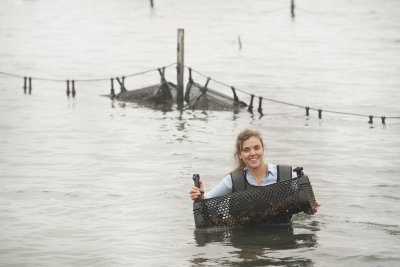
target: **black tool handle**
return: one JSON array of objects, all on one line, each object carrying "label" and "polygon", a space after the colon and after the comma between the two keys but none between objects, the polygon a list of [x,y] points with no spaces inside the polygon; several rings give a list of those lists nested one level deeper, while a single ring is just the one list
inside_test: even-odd
[{"label": "black tool handle", "polygon": [[297,173],[297,177],[300,177],[304,175],[303,171],[303,167],[296,167],[293,171]]},{"label": "black tool handle", "polygon": [[199,188],[200,188],[200,178],[199,174],[193,174],[193,177],[192,178],[194,182],[194,185]]}]

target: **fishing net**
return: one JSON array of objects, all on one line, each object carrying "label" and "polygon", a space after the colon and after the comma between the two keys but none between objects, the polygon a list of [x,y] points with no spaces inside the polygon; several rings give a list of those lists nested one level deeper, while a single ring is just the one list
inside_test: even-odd
[{"label": "fishing net", "polygon": [[193,203],[194,216],[196,228],[223,227],[239,226],[266,223],[274,223],[289,222],[292,215],[300,212],[305,211],[311,207],[316,207],[316,203],[311,184],[307,176],[301,176],[299,177],[262,187],[253,187],[248,190],[244,190],[219,197],[201,200]]},{"label": "fishing net", "polygon": [[185,95],[185,99],[190,109],[203,110],[225,111],[238,110],[242,107],[246,106],[245,102],[240,101],[209,88],[207,88],[207,84],[203,86],[190,80],[186,87]]},{"label": "fishing net", "polygon": [[172,102],[176,98],[177,92],[176,85],[170,82],[162,81],[160,84],[154,85],[139,89],[133,90],[129,90],[123,91],[116,96],[116,99],[120,101],[145,103],[146,102],[159,103]]},{"label": "fishing net", "polygon": [[[232,87],[234,97],[233,98],[211,89],[207,88],[208,83],[210,80],[209,78],[204,86],[194,82],[191,76],[191,69],[190,72],[190,76],[188,84],[187,84],[184,98],[187,103],[188,108],[201,110],[228,111],[237,111],[241,108],[247,106],[245,102],[239,101],[234,88]],[[176,101],[178,92],[177,87],[175,84],[166,81],[165,76],[165,68],[157,69],[161,77],[161,82],[158,84],[134,90],[126,90],[124,83],[125,76],[121,80],[117,78],[118,83],[120,84],[121,90],[119,94],[115,95],[114,90],[112,85],[112,92],[110,96],[120,101],[131,102],[135,102],[141,104],[153,106],[154,105],[165,104],[170,105]]]},{"label": "fishing net", "polygon": [[[158,84],[134,90],[126,90],[124,83],[124,77],[122,77],[122,81],[117,78],[117,80],[121,87],[121,91],[115,98],[120,101],[131,102],[135,102],[145,104],[170,104],[176,99],[177,95],[177,86],[171,82],[167,82],[165,78],[165,67],[158,70],[162,81]],[[114,97],[113,94],[111,97]]]}]

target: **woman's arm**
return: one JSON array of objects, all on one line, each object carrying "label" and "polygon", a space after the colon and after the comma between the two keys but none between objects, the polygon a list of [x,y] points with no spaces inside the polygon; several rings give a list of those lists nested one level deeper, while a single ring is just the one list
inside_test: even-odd
[{"label": "woman's arm", "polygon": [[228,194],[232,192],[232,184],[231,175],[226,175],[223,180],[219,183],[211,190],[205,193],[204,194],[204,189],[202,180],[200,178],[200,188],[196,187],[192,188],[189,193],[192,200],[204,199],[216,197],[221,196]]},{"label": "woman's arm", "polygon": [[204,198],[211,198],[221,196],[228,194],[232,192],[232,180],[230,175],[226,175],[223,180],[216,185],[213,189],[209,191],[204,194]]}]

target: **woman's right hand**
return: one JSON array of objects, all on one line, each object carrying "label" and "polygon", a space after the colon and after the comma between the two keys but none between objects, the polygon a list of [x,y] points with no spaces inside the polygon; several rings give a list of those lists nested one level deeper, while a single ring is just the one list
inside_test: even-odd
[{"label": "woman's right hand", "polygon": [[204,190],[202,181],[201,178],[199,182],[200,184],[200,188],[193,186],[189,193],[192,200],[194,201],[201,200],[203,198]]}]

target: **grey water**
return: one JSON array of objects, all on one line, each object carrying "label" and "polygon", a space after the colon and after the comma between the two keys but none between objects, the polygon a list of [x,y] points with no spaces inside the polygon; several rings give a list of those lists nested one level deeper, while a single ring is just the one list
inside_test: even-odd
[{"label": "grey water", "polygon": [[[290,17],[290,1],[225,1],[173,0],[155,1],[153,10],[149,1],[3,0],[0,6],[0,266],[370,266],[398,266],[400,246],[400,118],[400,1],[356,0],[296,0],[295,19]],[[310,178],[321,207],[316,215],[295,214],[292,226],[258,227],[243,229],[195,230],[191,202],[188,192],[193,183],[191,175],[199,172],[208,190],[233,168],[234,139],[240,130],[250,127],[262,131],[266,145],[267,162],[302,166]],[[102,96],[110,93],[110,78],[133,74],[125,80],[127,89],[135,89],[159,83],[160,77],[156,69],[176,62],[177,28],[185,29],[185,65],[194,69],[193,80],[204,84],[207,77],[212,77],[209,87],[230,95],[229,85],[238,88],[239,98],[249,104],[250,94],[313,108],[307,117],[304,108],[263,100],[263,117],[256,112],[257,98],[254,113],[178,110],[175,105],[167,109],[154,109],[135,103],[121,103]],[[66,79],[76,79],[76,98],[66,96]],[[23,94],[23,76],[32,77],[32,94]],[[174,64],[166,69],[167,80],[176,83],[176,70]],[[359,116],[325,112],[323,110],[363,115]],[[369,114],[374,116],[372,125],[368,123]],[[386,125],[381,124],[381,116],[386,116]],[[316,109],[323,109],[320,120]]]}]

